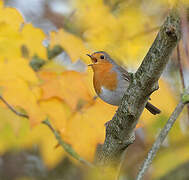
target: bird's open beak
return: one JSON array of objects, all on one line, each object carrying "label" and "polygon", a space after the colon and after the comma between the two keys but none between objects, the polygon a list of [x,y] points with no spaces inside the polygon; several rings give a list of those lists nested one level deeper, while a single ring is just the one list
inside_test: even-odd
[{"label": "bird's open beak", "polygon": [[[85,54],[88,56],[92,59],[92,56],[89,54]],[[92,66],[94,64],[88,64],[88,66]]]},{"label": "bird's open beak", "polygon": [[85,55],[89,56],[92,60],[92,55],[88,54]]},{"label": "bird's open beak", "polygon": [[88,66],[93,66],[94,64],[94,63],[96,60],[96,58],[89,54],[85,54],[90,57],[93,63],[93,64],[88,64]]}]

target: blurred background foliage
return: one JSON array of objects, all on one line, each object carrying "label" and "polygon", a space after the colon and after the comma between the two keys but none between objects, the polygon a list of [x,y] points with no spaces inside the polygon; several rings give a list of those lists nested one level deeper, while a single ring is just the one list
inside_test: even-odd
[{"label": "blurred background foliage", "polygon": [[[100,50],[108,52],[119,64],[127,67],[132,73],[136,70],[150,47],[164,19],[175,2],[170,0],[81,0],[48,0],[5,0],[0,2],[0,94],[14,107],[19,111],[29,114],[29,120],[19,117],[12,112],[0,101],[0,179],[91,179],[96,177],[94,173],[80,166],[77,162],[67,155],[61,147],[56,148],[57,142],[50,130],[41,123],[48,116],[54,127],[60,132],[63,139],[74,148],[77,153],[89,161],[93,161],[96,147],[99,143],[103,143],[105,135],[105,123],[110,120],[116,111],[116,107],[106,104],[96,97],[92,83],[92,70],[86,66],[91,62],[85,54]],[[175,107],[182,89],[178,67],[177,54],[175,51],[159,83],[161,88],[151,96],[151,102],[162,110],[161,115],[153,116],[145,110],[140,119],[140,128],[136,129],[137,138],[134,144],[128,148],[125,162],[122,168],[121,179],[134,179],[138,168],[159,132]],[[173,174],[181,171],[187,178],[189,174],[186,169],[189,163],[189,149],[188,132],[189,120],[185,109],[164,143],[146,176],[145,180],[169,177]],[[185,83],[189,86],[189,62],[186,49],[181,43],[181,53]],[[186,5],[188,1],[179,1]],[[183,43],[188,44],[188,38]]]}]

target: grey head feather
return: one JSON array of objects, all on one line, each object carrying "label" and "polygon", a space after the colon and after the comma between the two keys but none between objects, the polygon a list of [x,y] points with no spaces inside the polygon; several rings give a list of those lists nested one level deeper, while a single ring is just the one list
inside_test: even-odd
[{"label": "grey head feather", "polygon": [[106,59],[113,64],[117,66],[119,65],[115,63],[108,54],[104,51],[96,51],[98,52],[94,52],[92,55],[97,53],[101,53],[104,54],[105,58]]},{"label": "grey head feather", "polygon": [[111,59],[111,58],[106,52],[102,51],[99,51],[95,52],[92,54],[101,53],[105,56],[105,59],[109,61],[111,63],[115,65],[115,67],[113,69],[117,71],[117,72],[121,74],[121,77],[127,81],[130,81],[130,76],[127,70],[119,65],[114,61]]}]

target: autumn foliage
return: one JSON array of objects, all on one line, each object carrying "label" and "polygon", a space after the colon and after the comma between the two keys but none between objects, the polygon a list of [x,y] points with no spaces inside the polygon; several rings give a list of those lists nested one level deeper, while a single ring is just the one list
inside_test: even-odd
[{"label": "autumn foliage", "polygon": [[[4,103],[0,102],[0,117],[1,121],[0,126],[0,155],[12,149],[30,149],[35,143],[39,148],[42,156],[46,164],[50,167],[54,167],[63,157],[67,155],[62,148],[55,148],[57,142],[50,130],[40,123],[48,117],[55,128],[61,135],[64,141],[71,145],[76,152],[81,156],[90,161],[94,160],[94,155],[97,144],[103,143],[105,135],[105,123],[110,120],[116,111],[116,107],[106,104],[96,97],[92,83],[92,70],[86,66],[91,62],[86,54],[98,50],[103,50],[108,52],[118,63],[135,70],[142,60],[155,36],[164,16],[158,17],[153,14],[148,14],[148,9],[142,10],[139,3],[134,3],[128,7],[123,2],[123,7],[117,12],[112,10],[100,0],[86,1],[76,1],[73,5],[76,10],[74,17],[74,26],[83,36],[72,33],[67,29],[62,28],[56,32],[51,32],[49,36],[49,43],[48,47],[44,47],[44,40],[48,38],[41,30],[28,23],[24,23],[23,17],[16,9],[10,8],[4,8],[1,0],[0,3],[0,95],[4,97],[9,103],[19,111],[25,113],[29,116],[29,120],[24,118],[19,117],[9,110]],[[151,143],[169,115],[175,106],[177,101],[176,95],[178,91],[174,90],[168,81],[163,78],[160,81],[160,89],[152,95],[151,102],[163,111],[159,116],[153,116],[145,110],[140,120],[140,123],[146,135],[145,141]],[[170,145],[169,150],[161,152],[161,157],[155,161],[154,166],[162,166],[153,174],[159,176],[184,161],[189,160],[188,143],[174,151],[180,159],[175,163],[174,158],[175,154],[169,153],[174,148],[174,144],[186,138],[187,132],[180,127],[184,125],[179,120],[169,136],[169,141]],[[48,52],[58,45],[68,55],[67,58],[69,65],[57,60],[58,56],[50,58]],[[84,68],[78,71],[77,67],[70,69],[70,65],[80,62]],[[165,7],[171,5],[166,2],[153,2]],[[172,160],[174,163],[167,165],[164,162]],[[34,67],[38,62],[40,65],[37,69]],[[163,13],[167,13],[166,9]]]}]

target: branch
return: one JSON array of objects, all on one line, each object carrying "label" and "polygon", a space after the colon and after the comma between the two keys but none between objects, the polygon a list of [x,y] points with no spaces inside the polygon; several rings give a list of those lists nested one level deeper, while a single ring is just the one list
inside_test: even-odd
[{"label": "branch", "polygon": [[[182,89],[185,89],[186,88],[185,84],[184,79],[183,69],[181,59],[180,52],[179,43],[177,46],[177,58],[179,66],[179,70],[182,84]],[[189,120],[189,105],[187,105],[188,118]]]},{"label": "branch", "polygon": [[127,90],[117,111],[112,120],[106,123],[106,136],[104,144],[97,150],[96,161],[97,165],[106,165],[111,164],[118,167],[121,160],[121,156],[128,146],[133,143],[135,138],[134,133],[134,129],[150,95],[156,90],[158,89],[158,81],[167,63],[168,63],[169,57],[180,39],[181,34],[180,31],[180,19],[177,10],[173,9],[167,17],[150,49],[136,73],[132,75],[130,84]]},{"label": "branch", "polygon": [[[188,36],[189,32],[188,23],[187,16],[187,12],[186,8],[184,8],[180,11],[181,19],[181,24],[182,40],[184,49],[186,56],[189,62],[188,42]],[[180,61],[179,64],[180,72],[183,88],[184,90],[186,87],[184,82],[184,78],[182,65],[180,59],[180,53],[178,48],[177,53],[178,57],[178,61]],[[187,107],[188,115],[188,120],[189,118],[189,104]]]},{"label": "branch", "polygon": [[180,52],[179,43],[177,46],[177,59],[179,67],[179,71],[181,79],[182,87],[184,90],[185,86],[184,77],[182,64],[181,61]]},{"label": "branch", "polygon": [[[53,128],[48,119],[47,119],[43,121],[42,122],[42,123],[48,126],[53,133],[58,142],[67,153],[77,160],[81,162],[81,163],[90,167],[94,167],[94,165],[92,165],[92,164],[81,157],[75,152],[71,146],[63,141],[59,133]],[[21,117],[25,117],[25,118],[29,119],[29,116],[25,114],[19,112],[14,109],[1,95],[0,98],[2,101],[12,112]]]},{"label": "branch", "polygon": [[186,103],[189,103],[189,93],[185,92],[180,101],[171,115],[163,129],[161,130],[159,134],[150,151],[149,151],[147,156],[141,167],[136,179],[137,180],[142,180],[144,174],[149,167],[156,154],[164,140],[168,134],[176,120],[182,111]]}]

